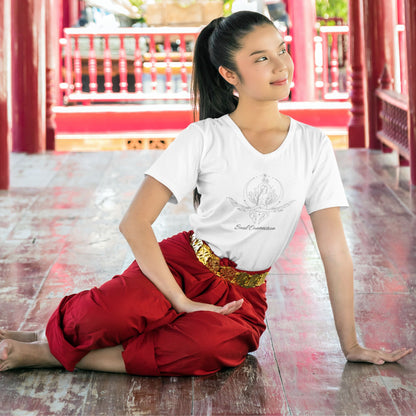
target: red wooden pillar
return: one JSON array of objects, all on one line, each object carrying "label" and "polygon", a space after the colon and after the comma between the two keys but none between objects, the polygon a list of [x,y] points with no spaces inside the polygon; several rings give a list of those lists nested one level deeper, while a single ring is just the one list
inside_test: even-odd
[{"label": "red wooden pillar", "polygon": [[367,89],[366,94],[368,113],[367,117],[368,125],[368,137],[366,141],[368,146],[373,149],[381,149],[381,143],[376,136],[378,120],[378,109],[375,91],[378,87],[378,81],[386,64],[389,74],[394,74],[394,33],[396,21],[396,7],[395,0],[363,0],[363,8],[364,40],[365,49],[364,53],[366,60],[366,81]]},{"label": "red wooden pillar", "polygon": [[416,3],[412,0],[405,0],[406,37],[407,53],[408,94],[408,134],[410,153],[410,158],[411,180],[412,184],[416,186],[416,29],[415,25],[416,19]]},{"label": "red wooden pillar", "polygon": [[45,93],[46,89],[45,82],[45,5],[44,0],[21,0],[12,2],[12,42],[13,46],[12,55],[12,122],[13,150],[22,152],[35,153],[44,151],[46,146],[45,133]]},{"label": "red wooden pillar", "polygon": [[363,40],[363,32],[362,7],[361,0],[349,0],[349,57],[351,68],[351,92],[350,97],[352,106],[351,111],[351,118],[348,127],[349,148],[365,147],[365,114],[364,85],[363,81],[364,71]]},{"label": "red wooden pillar", "polygon": [[[401,91],[401,93],[408,95],[407,82],[407,68],[406,53],[401,52],[406,50],[406,33],[403,34],[399,34],[399,42],[400,64]],[[397,0],[397,23],[405,25],[405,19],[404,0]]]},{"label": "red wooden pillar", "polygon": [[55,116],[53,112],[53,106],[58,103],[59,84],[60,80],[59,75],[60,66],[59,47],[59,40],[62,21],[61,22],[62,6],[62,0],[46,0],[46,14],[45,18],[46,26],[46,150],[55,150],[55,133],[56,127]]},{"label": "red wooden pillar", "polygon": [[[79,0],[63,0],[62,6],[63,14],[63,28],[71,27],[78,21],[80,14],[80,8],[81,6]],[[61,38],[63,35],[63,33],[61,33]]]},{"label": "red wooden pillar", "polygon": [[10,6],[10,0],[0,0],[0,189],[4,190],[9,188],[10,178],[9,168],[10,132],[10,111],[8,99],[10,92],[8,76],[10,72],[9,67],[10,58],[9,58],[11,34],[10,17],[11,13]]},{"label": "red wooden pillar", "polygon": [[291,34],[292,38],[291,55],[294,62],[294,82],[295,86],[292,92],[292,101],[311,101],[315,100],[315,84],[314,43],[316,16],[315,0],[288,0],[288,12],[290,16],[292,24]]}]

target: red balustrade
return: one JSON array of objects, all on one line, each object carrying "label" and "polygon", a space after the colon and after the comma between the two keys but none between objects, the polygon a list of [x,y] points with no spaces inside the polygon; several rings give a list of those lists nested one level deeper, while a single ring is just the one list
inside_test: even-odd
[{"label": "red balustrade", "polygon": [[128,89],[127,78],[127,60],[126,51],[124,45],[124,34],[120,34],[120,39],[119,60],[119,73],[120,81],[119,85],[121,94],[122,93],[126,93]]},{"label": "red balustrade", "polygon": [[91,93],[96,93],[97,91],[97,64],[95,51],[94,46],[94,37],[90,35],[89,37],[90,41],[90,45],[88,61],[89,83],[90,94]]},{"label": "red balustrade", "polygon": [[322,97],[322,91],[324,87],[323,78],[323,73],[324,69],[323,64],[323,41],[321,36],[315,36],[314,40],[315,48],[315,57],[314,55],[315,63],[315,80],[316,98],[319,99]]},{"label": "red balustrade", "polygon": [[[64,32],[65,36],[60,42],[65,59],[61,73],[64,81],[61,85],[65,103],[74,102],[113,102],[155,100],[189,100],[190,78],[192,66],[192,49],[200,28],[123,28],[110,32],[96,31],[84,29],[66,28]],[[117,75],[119,79],[118,86],[116,80]]]},{"label": "red balustrade", "polygon": [[81,55],[79,47],[79,34],[74,37],[75,42],[74,59],[75,84],[75,92],[77,93],[81,93],[82,91],[82,66]]},{"label": "red balustrade", "polygon": [[157,84],[157,74],[155,52],[156,54],[156,45],[154,35],[150,35],[150,50],[151,60],[150,58],[151,64],[151,82],[152,90],[156,92]]},{"label": "red balustrade", "polygon": [[343,86],[340,85],[340,69],[342,69],[344,77],[346,78],[347,64],[344,58],[344,38],[349,32],[348,26],[321,26],[319,30],[321,35],[315,38],[315,45],[317,54],[322,49],[322,56],[318,58],[317,72],[322,74],[321,79],[317,79],[316,84],[317,89],[321,89],[322,93],[316,97],[325,100],[334,100],[339,101],[348,100],[349,96],[347,89],[346,79]]},{"label": "red balustrade", "polygon": [[331,85],[332,91],[335,92],[339,92],[339,88],[338,90],[339,85],[338,81],[339,77],[338,58],[338,36],[335,32],[332,36],[332,41],[330,57]]},{"label": "red balustrade", "polygon": [[134,67],[135,87],[135,91],[142,91],[142,57],[140,47],[140,38],[139,34],[135,34],[135,44],[134,63]]},{"label": "red balustrade", "polygon": [[111,93],[112,91],[113,86],[112,79],[112,63],[111,54],[109,46],[109,37],[108,35],[104,35],[104,39],[105,43],[103,63],[104,79],[104,85],[105,93]]},{"label": "red balustrade", "polygon": [[[400,157],[401,164],[407,164],[410,159],[410,153],[408,137],[408,124],[407,126],[408,109],[407,98],[393,90],[380,88],[376,90],[376,95],[380,104],[379,123],[377,134],[377,138],[388,148],[396,150]],[[387,77],[385,83],[380,86],[389,87]]]},{"label": "red balustrade", "polygon": [[[65,57],[62,73],[65,81],[61,85],[64,95],[64,102],[86,102],[90,101],[117,102],[151,100],[189,100],[193,45],[201,28],[180,28],[124,28],[109,32],[70,28],[64,30],[66,40],[61,40]],[[334,100],[343,101],[349,98],[346,85],[346,67],[344,45],[345,37],[348,33],[348,26],[323,26],[314,40],[315,50],[315,87],[317,100]],[[284,34],[286,43],[290,46],[293,37]],[[296,85],[292,83],[292,89],[296,90]],[[340,73],[344,76],[341,83]]]},{"label": "red balustrade", "polygon": [[172,89],[172,76],[171,59],[170,54],[171,56],[171,50],[170,37],[168,34],[165,38],[164,48],[166,55],[166,60],[165,58],[166,66],[166,90],[169,94],[170,93]]},{"label": "red balustrade", "polygon": [[185,38],[184,34],[180,34],[180,48],[179,46],[180,53],[181,71],[182,83],[182,87],[183,91],[187,91],[187,75],[185,65],[186,59],[185,55],[186,51],[185,44]]}]

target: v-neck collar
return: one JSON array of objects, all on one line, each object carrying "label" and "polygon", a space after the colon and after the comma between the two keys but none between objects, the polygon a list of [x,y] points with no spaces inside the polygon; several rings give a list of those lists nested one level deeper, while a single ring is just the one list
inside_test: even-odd
[{"label": "v-neck collar", "polygon": [[232,127],[235,132],[237,136],[244,144],[247,147],[256,154],[265,158],[271,157],[281,152],[290,140],[293,134],[295,122],[290,116],[290,123],[288,131],[284,139],[278,148],[271,152],[267,153],[263,153],[256,149],[248,140],[236,123],[232,119],[228,113],[224,118],[228,124]]}]

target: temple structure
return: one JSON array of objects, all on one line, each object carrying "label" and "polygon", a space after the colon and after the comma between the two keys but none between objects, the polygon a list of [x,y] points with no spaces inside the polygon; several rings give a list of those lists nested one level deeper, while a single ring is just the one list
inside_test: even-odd
[{"label": "temple structure", "polygon": [[[349,0],[349,51],[351,115],[348,128],[350,147],[363,147],[388,151],[397,151],[401,164],[410,164],[412,185],[416,184],[416,3],[412,0]],[[76,0],[0,0],[0,189],[7,189],[9,185],[9,152],[37,153],[55,149],[55,124],[53,108],[60,100],[58,67],[60,56],[58,39],[63,38],[63,28],[72,26],[79,17],[83,2]],[[292,54],[296,68],[303,68],[295,73],[296,92],[292,98],[294,102],[314,101],[314,60],[312,42],[316,19],[314,0],[286,0],[286,6],[292,22]],[[401,64],[397,69],[397,51],[402,51],[398,59]],[[397,27],[404,29],[398,32]]]}]

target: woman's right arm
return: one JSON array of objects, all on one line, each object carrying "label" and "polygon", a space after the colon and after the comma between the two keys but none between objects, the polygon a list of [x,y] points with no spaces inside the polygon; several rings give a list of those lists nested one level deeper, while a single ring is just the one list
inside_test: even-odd
[{"label": "woman's right arm", "polygon": [[162,253],[153,231],[152,225],[172,195],[170,190],[151,176],[146,176],[142,185],[130,205],[120,224],[120,231],[126,239],[141,270],[163,294],[169,301],[177,312],[192,312],[204,310],[216,312],[223,314],[229,314],[241,307],[242,300],[229,303],[221,307],[214,305],[196,302],[187,298],[170,271]]}]

